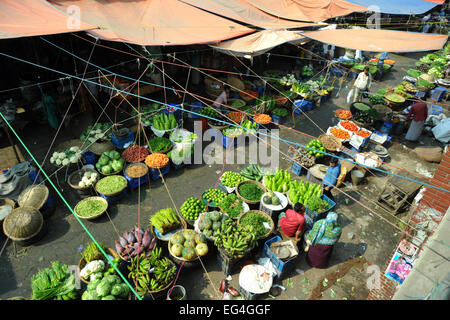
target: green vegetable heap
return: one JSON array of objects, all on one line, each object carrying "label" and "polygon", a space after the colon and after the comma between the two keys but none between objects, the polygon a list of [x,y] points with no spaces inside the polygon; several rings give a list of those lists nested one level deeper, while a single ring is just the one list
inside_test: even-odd
[{"label": "green vegetable heap", "polygon": [[103,178],[97,182],[96,186],[96,190],[100,193],[105,195],[112,194],[124,189],[127,185],[127,180],[122,176],[110,176]]},{"label": "green vegetable heap", "polygon": [[198,218],[199,214],[206,211],[206,206],[202,201],[202,200],[192,197],[190,197],[183,203],[180,209],[181,213],[183,217],[189,220],[195,220]]},{"label": "green vegetable heap", "polygon": [[92,217],[97,215],[101,213],[106,209],[107,205],[104,201],[96,199],[87,199],[83,200],[77,205],[76,210],[77,215],[81,216],[82,217]]},{"label": "green vegetable heap", "polygon": [[162,137],[155,137],[149,141],[149,147],[150,151],[156,153],[164,151],[166,151],[172,147],[172,143],[169,139]]},{"label": "green vegetable heap", "polygon": [[313,69],[310,67],[306,65],[304,66],[303,67],[301,72],[302,76],[309,77],[313,76],[314,74]]},{"label": "green vegetable heap", "polygon": [[170,208],[166,208],[160,210],[150,217],[150,224],[163,234],[171,231],[176,229],[180,226],[180,222],[178,218],[177,214],[174,209]]},{"label": "green vegetable heap", "polygon": [[291,179],[291,174],[286,170],[278,169],[276,173],[273,175],[266,175],[264,178],[264,183],[266,188],[272,191],[283,192],[283,193],[288,191],[290,187]]},{"label": "green vegetable heap", "polygon": [[[82,254],[82,258],[88,263],[95,260],[100,260],[104,259],[104,257],[103,253],[102,253],[94,242],[92,242],[83,250]],[[99,246],[103,249],[102,250],[106,251],[106,247],[100,242],[98,242]]]},{"label": "green vegetable heap", "polygon": [[240,171],[240,174],[246,178],[252,180],[259,182],[261,181],[264,176],[264,175],[261,170],[260,166],[252,164]]},{"label": "green vegetable heap", "polygon": [[240,220],[239,224],[245,227],[251,227],[257,239],[258,238],[264,236],[269,230],[264,226],[264,222],[269,223],[270,226],[270,224],[269,220],[264,216],[263,215],[253,211],[250,211],[244,215]]},{"label": "green vegetable heap", "polygon": [[221,202],[221,200],[225,198],[226,197],[226,193],[221,190],[217,189],[207,189],[203,195],[203,199],[207,202],[209,206],[213,206],[216,205]]},{"label": "green vegetable heap", "polygon": [[320,196],[314,195],[309,198],[307,203],[309,209],[318,212],[322,212],[326,210],[330,207],[329,203],[325,200],[321,199]]},{"label": "green vegetable heap", "polygon": [[177,124],[175,116],[171,113],[168,115],[164,113],[160,113],[153,118],[153,125],[154,129],[164,131],[171,130],[177,127]]},{"label": "green vegetable heap", "polygon": [[107,151],[103,152],[98,161],[96,165],[97,170],[101,173],[104,174],[108,174],[117,173],[121,171],[125,162],[124,158],[116,151],[114,150],[110,150],[112,151]]},{"label": "green vegetable heap", "polygon": [[81,134],[80,139],[81,140],[89,143],[93,143],[97,141],[97,140],[102,141],[106,141],[110,140],[110,137],[108,133],[111,129],[112,125],[109,123],[98,123],[93,126],[88,126],[86,130]]},{"label": "green vegetable heap", "polygon": [[220,202],[219,207],[220,209],[231,217],[233,218],[237,218],[240,214],[244,212],[244,210],[242,202],[234,193],[232,193],[228,195]]},{"label": "green vegetable heap", "polygon": [[288,195],[290,200],[293,204],[300,203],[306,206],[310,198],[314,196],[319,197],[322,195],[322,190],[321,186],[312,183],[300,181],[300,183],[294,181],[291,185],[291,189],[289,190]]},{"label": "green vegetable heap", "polygon": [[247,129],[246,132],[250,132],[257,131],[258,129],[258,124],[247,119],[245,119],[241,124],[241,126]]},{"label": "green vegetable heap", "polygon": [[245,183],[241,185],[240,185],[238,189],[239,194],[245,199],[251,201],[259,201],[264,192],[264,190],[258,186],[252,183]]},{"label": "green vegetable heap", "polygon": [[287,116],[288,112],[285,108],[275,108],[272,112],[272,114],[280,117],[283,117]]},{"label": "green vegetable heap", "polygon": [[198,112],[202,115],[210,117],[214,117],[218,116],[218,112],[216,111],[212,108],[208,106],[205,106]]},{"label": "green vegetable heap", "polygon": [[[141,123],[147,126],[149,126],[153,124],[154,113],[158,111],[161,107],[162,106],[157,103],[153,103],[145,106],[140,107]],[[137,110],[133,108],[132,113],[133,116],[137,116],[138,112]]]},{"label": "green vegetable heap", "polygon": [[213,238],[213,233],[220,228],[221,224],[229,218],[227,215],[222,215],[220,212],[216,211],[210,211],[205,214],[201,219],[199,224],[199,228],[202,233],[206,236],[211,238],[212,236]]},{"label": "green vegetable heap", "polygon": [[[307,145],[308,148],[311,148],[319,151],[326,152],[326,150],[322,143],[322,142],[317,139],[312,139]],[[321,157],[325,155],[325,154],[320,152],[316,152],[312,150],[307,150],[308,153],[315,156],[316,157]]]},{"label": "green vegetable heap", "polygon": [[227,187],[232,188],[236,187],[239,183],[246,180],[247,179],[243,176],[237,173],[231,171],[227,171],[222,175],[220,180],[223,185]]},{"label": "green vegetable heap", "polygon": [[57,261],[54,261],[50,263],[52,267],[39,270],[36,274],[31,277],[32,300],[75,300],[78,296],[78,291],[76,288],[75,278],[73,274],[67,271],[69,266],[64,265]]},{"label": "green vegetable heap", "polygon": [[388,103],[383,99],[383,95],[378,94],[374,94],[369,96],[369,102],[374,105],[385,105]]},{"label": "green vegetable heap", "polygon": [[243,257],[246,252],[250,249],[254,248],[257,243],[257,239],[253,229],[251,226],[245,226],[238,224],[233,219],[228,219],[222,223],[219,229],[215,231],[214,235],[215,239],[214,244],[218,247],[225,249],[228,256],[232,258],[238,258]]},{"label": "green vegetable heap", "polygon": [[[176,268],[167,258],[161,257],[161,248],[155,248],[150,256],[147,256],[143,254],[131,260],[131,266],[127,266],[130,272],[128,276],[131,279],[137,282],[137,293],[142,297],[148,296],[151,292],[160,290],[166,287],[174,280],[176,273]],[[149,272],[150,268],[154,271]]]}]

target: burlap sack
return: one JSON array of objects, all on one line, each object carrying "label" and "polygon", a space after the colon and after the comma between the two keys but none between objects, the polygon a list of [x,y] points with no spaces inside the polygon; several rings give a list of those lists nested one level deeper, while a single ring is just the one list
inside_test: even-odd
[{"label": "burlap sack", "polygon": [[416,148],[412,150],[418,157],[426,161],[431,162],[437,162],[439,163],[442,159],[443,155],[441,147],[416,147]]}]

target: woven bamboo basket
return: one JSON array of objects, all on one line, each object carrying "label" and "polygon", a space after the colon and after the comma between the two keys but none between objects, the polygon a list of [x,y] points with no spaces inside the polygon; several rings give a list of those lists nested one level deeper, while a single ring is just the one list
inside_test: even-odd
[{"label": "woven bamboo basket", "polygon": [[261,215],[268,219],[268,220],[270,224],[270,228],[267,232],[267,233],[259,237],[258,240],[264,239],[268,237],[269,235],[273,233],[275,227],[274,223],[272,219],[269,215],[262,211],[258,210],[250,210],[250,211],[243,213],[240,215],[237,221],[237,222],[239,225],[241,220],[246,214],[251,213],[256,213]]},{"label": "woven bamboo basket", "polygon": [[[7,199],[7,198],[5,199],[0,199],[0,207],[7,205],[11,206],[11,210],[10,214],[15,208],[15,204],[16,205],[15,201],[11,199]],[[6,214],[4,217],[0,217],[0,228],[2,225],[4,220],[7,216]]]},{"label": "woven bamboo basket", "polygon": [[44,185],[31,185],[21,192],[19,196],[17,201],[19,206],[22,207],[29,206],[39,210],[43,207],[47,200],[49,195],[49,189]]},{"label": "woven bamboo basket", "polygon": [[[320,141],[321,141],[325,148],[329,151],[335,152],[337,149],[341,149],[342,147],[342,142],[338,139],[331,135],[323,134],[318,137],[319,142]],[[326,135],[328,140],[329,139],[335,141],[335,147],[325,146],[325,145],[323,141]]]},{"label": "woven bamboo basket", "polygon": [[[168,246],[168,250],[170,255],[175,263],[179,265],[183,264],[184,267],[193,267],[197,265],[198,265],[200,257],[197,254],[196,257],[194,259],[190,260],[185,259],[182,257],[178,257],[173,254],[171,250],[171,244],[169,239]],[[177,234],[184,232],[184,230],[181,230],[173,234],[172,237]]]},{"label": "woven bamboo basket", "polygon": [[38,210],[33,207],[27,206],[19,207],[15,209],[4,219],[3,226],[3,231],[7,237],[14,241],[21,242],[31,241],[39,235],[44,226],[44,220],[42,214]]},{"label": "woven bamboo basket", "polygon": [[233,91],[241,92],[241,91],[245,90],[245,83],[236,77],[229,77],[227,80],[228,85],[230,86],[230,90]]},{"label": "woven bamboo basket", "polygon": [[109,194],[107,194],[103,193],[98,190],[98,183],[104,179],[110,178],[109,177],[105,177],[99,180],[95,185],[95,191],[100,194],[102,194],[109,197],[115,196],[119,194],[126,188],[127,188],[127,183],[128,183],[125,177],[118,175],[116,176],[119,177],[124,180],[125,184],[125,186],[119,190],[113,193]]},{"label": "woven bamboo basket", "polygon": [[[108,201],[105,199],[101,197],[97,196],[92,196],[94,197],[89,197],[78,202],[74,209],[74,212],[78,218],[83,219],[89,220],[93,220],[98,218],[104,214],[107,211],[108,207]],[[87,201],[89,200],[97,200],[101,201],[106,204],[106,206],[104,210],[97,214],[93,216],[87,217],[82,216],[77,213],[78,206],[83,202]]]},{"label": "woven bamboo basket", "polygon": [[[78,267],[78,273],[79,275],[81,271],[86,265],[86,261],[83,257],[79,260]],[[118,253],[112,249],[107,247],[106,252],[109,254],[114,258],[119,257]],[[80,276],[81,277],[79,277],[81,281],[87,284],[89,284],[90,281],[85,279]],[[107,261],[108,260],[104,260],[106,264]]]},{"label": "woven bamboo basket", "polygon": [[107,141],[105,142],[95,142],[88,147],[88,150],[92,151],[95,155],[100,156],[103,152],[108,151],[114,150],[115,148],[111,141]]},{"label": "woven bamboo basket", "polygon": [[267,188],[262,184],[258,182],[251,180],[245,180],[237,185],[235,190],[237,197],[246,203],[249,204],[257,204],[261,201],[259,199],[256,201],[251,201],[244,198],[239,192],[239,187],[244,184],[254,184],[261,188],[264,192],[267,192]]},{"label": "woven bamboo basket", "polygon": [[82,168],[71,173],[68,178],[67,182],[71,188],[81,195],[87,195],[93,193],[93,185],[85,187],[81,187],[78,185],[82,178],[85,172],[89,172],[93,173],[96,172],[95,170]]}]

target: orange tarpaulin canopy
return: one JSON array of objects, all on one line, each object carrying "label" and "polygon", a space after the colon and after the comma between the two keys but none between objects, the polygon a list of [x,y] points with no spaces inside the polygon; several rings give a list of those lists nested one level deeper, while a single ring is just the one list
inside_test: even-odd
[{"label": "orange tarpaulin canopy", "polygon": [[281,18],[293,20],[320,22],[335,17],[347,15],[354,12],[363,12],[367,11],[367,7],[356,5],[343,0],[279,0],[275,1],[269,0],[246,0],[247,2],[260,9],[270,14]]},{"label": "orange tarpaulin canopy", "polygon": [[265,29],[277,29],[296,28],[314,26],[315,24],[300,22],[290,21],[278,18],[266,13],[251,5],[245,0],[179,0],[181,1],[222,16]]},{"label": "orange tarpaulin canopy", "polygon": [[338,29],[334,30],[324,30],[308,32],[301,32],[301,34],[309,38],[325,43],[345,48],[354,49],[358,49],[363,51],[380,52],[410,52],[423,51],[438,50],[442,48],[448,39],[448,35],[441,35],[418,33],[398,31],[374,29]]},{"label": "orange tarpaulin canopy", "polygon": [[230,50],[234,55],[243,56],[247,54],[254,56],[256,56],[264,53],[276,46],[287,42],[298,41],[306,38],[297,32],[292,31],[270,30],[264,30],[253,34],[236,39],[225,41],[212,47],[226,53]]},{"label": "orange tarpaulin canopy", "polygon": [[63,33],[87,30],[96,28],[95,24],[91,25],[73,18],[64,12],[55,8],[44,0],[0,0],[0,39],[14,38]]},{"label": "orange tarpaulin canopy", "polygon": [[55,5],[64,10],[71,5],[76,5],[80,7],[82,20],[88,23],[99,25],[101,29],[89,31],[90,35],[106,40],[126,42],[141,45],[182,45],[206,43],[214,43],[253,32],[254,30],[204,11],[177,0],[100,1],[84,0],[51,0]]}]

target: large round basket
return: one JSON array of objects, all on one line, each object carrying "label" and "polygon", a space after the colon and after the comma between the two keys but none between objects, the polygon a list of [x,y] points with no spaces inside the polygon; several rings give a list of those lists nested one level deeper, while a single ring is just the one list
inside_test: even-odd
[{"label": "large round basket", "polygon": [[17,201],[19,206],[23,207],[27,206],[35,208],[36,210],[40,210],[46,202],[49,196],[49,189],[44,185],[31,185],[21,192],[19,196]]},{"label": "large round basket", "polygon": [[[241,200],[242,199],[237,199],[238,202],[239,200],[242,204],[243,210],[241,210],[240,214],[245,213],[243,212],[248,212],[250,209],[247,203]],[[225,212],[222,208],[219,207],[220,212],[223,214],[225,214],[229,216],[229,214]],[[235,220],[240,216],[236,216],[238,217],[229,217]]]},{"label": "large round basket", "polygon": [[240,215],[237,221],[237,222],[239,225],[241,220],[246,214],[251,213],[256,213],[261,215],[268,219],[270,225],[270,229],[268,229],[267,233],[259,237],[258,240],[267,238],[273,232],[275,227],[274,223],[272,219],[269,215],[262,211],[258,210],[250,210],[250,211],[243,213]]},{"label": "large round basket", "polygon": [[321,141],[325,148],[329,151],[335,152],[337,150],[342,148],[342,142],[338,139],[332,135],[324,134],[323,134],[318,137],[319,142],[320,141]]},{"label": "large round basket", "polygon": [[228,101],[228,105],[229,105],[234,109],[241,109],[246,106],[246,102],[244,100],[240,99],[229,99]]},{"label": "large round basket", "polygon": [[261,201],[259,199],[255,201],[252,201],[244,198],[239,192],[239,187],[244,184],[254,184],[261,188],[264,192],[264,193],[267,192],[267,188],[262,184],[258,182],[251,180],[245,180],[237,185],[235,190],[237,197],[241,199],[242,201],[247,203],[248,204],[257,204]]},{"label": "large round basket", "polygon": [[[150,153],[161,153],[166,154],[170,151],[171,151],[173,147],[173,142],[169,139],[165,138],[163,139],[167,139],[171,144],[167,149],[159,151],[153,151],[150,146],[149,144],[149,149]],[[154,139],[150,139],[149,141],[153,140]]]},{"label": "large round basket", "polygon": [[224,129],[229,127],[229,125],[215,125],[211,124],[211,122],[209,119],[208,124],[212,129],[214,129],[220,131]]},{"label": "large round basket", "polygon": [[95,170],[91,169],[82,168],[82,169],[77,170],[70,174],[67,180],[67,182],[71,188],[75,190],[81,196],[93,194],[93,185],[84,187],[81,187],[78,185],[82,178],[85,172],[97,173]]},{"label": "large round basket", "polygon": [[111,197],[120,194],[126,187],[127,189],[127,183],[128,183],[125,177],[118,175],[116,176],[124,180],[125,184],[126,185],[119,190],[115,192],[108,194],[101,192],[98,189],[98,183],[104,179],[106,179],[110,177],[105,177],[101,179],[98,181],[97,182],[95,186],[95,191],[100,194],[102,194],[106,196]]},{"label": "large round basket", "polygon": [[[148,291],[147,296],[149,295],[155,299],[160,298],[167,295],[166,294],[166,293],[168,290],[174,283],[176,279],[176,276],[175,276],[170,283],[169,283],[163,288],[158,290],[152,291]],[[167,259],[172,266],[176,267],[175,263],[169,259]]]},{"label": "large round basket", "polygon": [[[178,257],[174,255],[171,251],[171,244],[169,239],[168,246],[168,251],[171,257],[176,264],[179,265],[183,264],[183,267],[193,267],[198,265],[200,259],[198,255],[192,260],[188,260],[181,257]],[[181,230],[171,236],[173,236],[179,233],[184,232],[184,230]]]},{"label": "large round basket", "polygon": [[115,149],[114,145],[109,141],[105,141],[107,142],[95,142],[88,147],[88,150],[92,151],[95,155],[100,156],[101,156],[102,153],[106,151],[110,151]]},{"label": "large round basket", "polygon": [[[78,218],[83,219],[89,220],[93,220],[100,217],[101,216],[107,211],[108,207],[108,201],[102,197],[96,196],[92,196],[94,197],[89,197],[78,202],[74,209],[74,212]],[[89,201],[90,200],[97,200],[101,201],[106,204],[106,206],[104,210],[103,210],[99,213],[93,216],[86,217],[82,216],[77,213],[77,210],[81,202]]]},{"label": "large round basket", "polygon": [[39,235],[44,226],[44,220],[42,214],[36,209],[32,207],[28,206],[20,207],[15,209],[4,219],[3,228],[4,234],[9,238],[14,241],[22,242],[31,241]]},{"label": "large round basket", "polygon": [[390,120],[393,113],[392,109],[390,108],[386,105],[380,104],[376,104],[378,105],[374,105],[374,109],[377,111],[380,116],[382,120],[386,122]]},{"label": "large round basket", "polygon": [[[79,260],[78,267],[78,273],[79,275],[81,271],[86,265],[86,261],[83,257]],[[112,249],[111,248],[107,248],[106,251],[106,253],[110,255],[114,258],[119,257],[118,253]],[[87,280],[80,276],[81,277],[79,277],[81,281],[87,284],[91,281]],[[107,263],[107,260],[104,260],[105,264]]]},{"label": "large round basket", "polygon": [[230,87],[231,91],[238,92],[245,90],[245,86],[244,82],[236,77],[232,77],[228,78],[227,82]]}]

